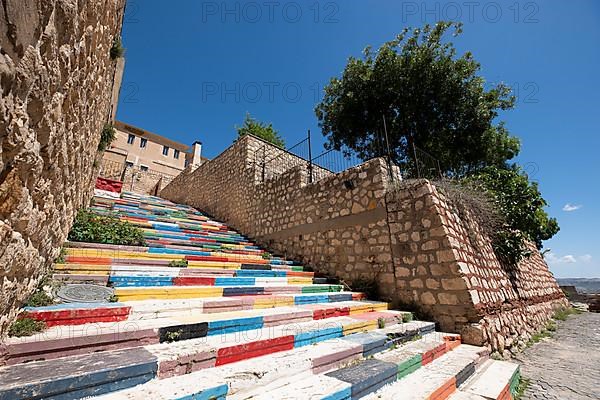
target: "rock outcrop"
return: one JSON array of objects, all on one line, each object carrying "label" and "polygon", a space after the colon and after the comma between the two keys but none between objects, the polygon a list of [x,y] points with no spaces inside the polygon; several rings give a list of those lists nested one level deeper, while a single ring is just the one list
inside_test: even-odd
[{"label": "rock outcrop", "polygon": [[97,171],[97,149],[102,128],[114,115],[115,103],[116,61],[111,59],[110,50],[114,40],[121,32],[125,0],[0,0],[0,172],[0,334],[4,334],[17,309],[29,295],[59,252],[71,226],[76,211],[88,201],[92,193]]}]

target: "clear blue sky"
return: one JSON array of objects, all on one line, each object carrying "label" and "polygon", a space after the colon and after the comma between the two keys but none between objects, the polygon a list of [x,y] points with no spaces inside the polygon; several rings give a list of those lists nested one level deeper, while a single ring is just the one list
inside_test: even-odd
[{"label": "clear blue sky", "polygon": [[366,45],[377,46],[391,39],[405,27],[433,23],[440,19],[460,20],[465,23],[464,32],[455,42],[460,52],[471,50],[482,65],[482,75],[490,82],[502,81],[519,89],[516,109],[501,115],[510,131],[522,139],[522,152],[518,159],[538,182],[550,205],[548,212],[559,219],[562,231],[545,245],[552,250],[548,260],[557,277],[600,277],[600,202],[600,120],[600,1],[578,0],[443,2],[360,0],[316,1],[213,1],[175,0],[168,4],[157,0],[130,0],[124,26],[124,42],[127,62],[118,115],[119,119],[185,143],[202,140],[204,155],[214,157],[227,147],[235,137],[235,125],[241,124],[247,111],[260,120],[272,122],[289,144],[299,142],[310,128],[322,142],[313,109],[321,96],[321,89],[331,77],[340,75],[349,55],[359,56]]}]

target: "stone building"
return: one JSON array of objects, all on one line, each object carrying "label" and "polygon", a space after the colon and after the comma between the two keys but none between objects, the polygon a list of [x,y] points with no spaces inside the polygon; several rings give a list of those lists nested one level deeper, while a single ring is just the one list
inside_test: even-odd
[{"label": "stone building", "polygon": [[197,167],[205,160],[201,155],[202,145],[198,140],[190,146],[183,144],[149,131],[117,120],[114,125],[116,132],[116,137],[104,154],[101,169],[100,176],[111,179],[123,181],[127,190],[150,194],[155,194],[188,166]]}]

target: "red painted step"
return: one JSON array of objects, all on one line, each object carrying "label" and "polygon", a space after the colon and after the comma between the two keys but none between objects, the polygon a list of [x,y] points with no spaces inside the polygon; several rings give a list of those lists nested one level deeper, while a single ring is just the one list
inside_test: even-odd
[{"label": "red painted step", "polygon": [[317,320],[335,317],[340,316],[350,316],[350,307],[327,307],[322,309],[315,309],[313,312],[313,319]]},{"label": "red painted step", "polygon": [[44,321],[47,327],[66,325],[79,325],[88,323],[105,322],[114,322],[123,321],[128,318],[130,310],[129,306],[121,307],[102,307],[94,309],[90,308],[84,309],[72,309],[52,310],[36,311],[38,310],[27,311],[21,314],[20,318],[31,318],[40,321]]},{"label": "red painted step", "polygon": [[212,277],[177,277],[172,279],[175,286],[214,286],[216,278]]},{"label": "red painted step", "polygon": [[294,348],[294,336],[290,335],[277,338],[258,341],[222,348],[217,351],[216,366],[227,364],[264,355],[282,351],[291,350]]},{"label": "red painted step", "polygon": [[447,347],[446,343],[444,343],[431,350],[424,353],[422,357],[422,366],[427,365],[447,352]]}]

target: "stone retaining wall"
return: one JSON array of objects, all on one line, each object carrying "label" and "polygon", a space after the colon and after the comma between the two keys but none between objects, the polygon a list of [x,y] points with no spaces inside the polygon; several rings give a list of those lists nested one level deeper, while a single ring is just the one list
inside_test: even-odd
[{"label": "stone retaining wall", "polygon": [[87,203],[92,193],[97,172],[97,148],[103,126],[114,113],[113,107],[115,83],[120,80],[116,73],[116,62],[110,59],[110,49],[116,35],[120,34],[125,0],[80,1],[74,0],[1,0],[0,15],[0,87],[2,100],[0,104],[0,248],[0,281],[2,285],[0,296],[0,335],[4,334],[8,325],[14,318],[18,308],[36,286],[38,279],[52,263],[68,233],[77,209]]},{"label": "stone retaining wall", "polygon": [[503,351],[514,346],[523,346],[532,334],[543,328],[557,307],[568,306],[567,301],[536,247],[530,244],[533,255],[515,266],[505,266],[497,259],[489,239],[481,231],[476,223],[459,213],[436,187],[427,180],[404,182],[386,196],[390,217],[398,299],[404,303],[416,303],[425,312],[431,314],[440,325],[442,330],[462,333],[467,343],[480,344],[489,343],[494,350]]},{"label": "stone retaining wall", "polygon": [[163,197],[196,207],[229,224],[274,252],[312,266],[318,271],[342,279],[357,289],[368,289],[375,284],[381,298],[392,302],[399,307],[414,306],[437,321],[442,330],[462,333],[469,344],[488,344],[495,350],[521,345],[536,331],[543,327],[555,308],[568,304],[543,259],[534,247],[532,257],[511,268],[504,267],[496,257],[489,241],[475,223],[462,217],[432,184],[426,180],[402,182],[397,175],[391,174],[383,160],[376,159],[337,174],[325,174],[317,182],[309,183],[307,169],[299,160],[288,160],[292,167],[263,182],[256,161],[256,150],[264,148],[264,141],[248,136],[239,140],[219,156],[194,170],[187,169],[160,193]]}]

